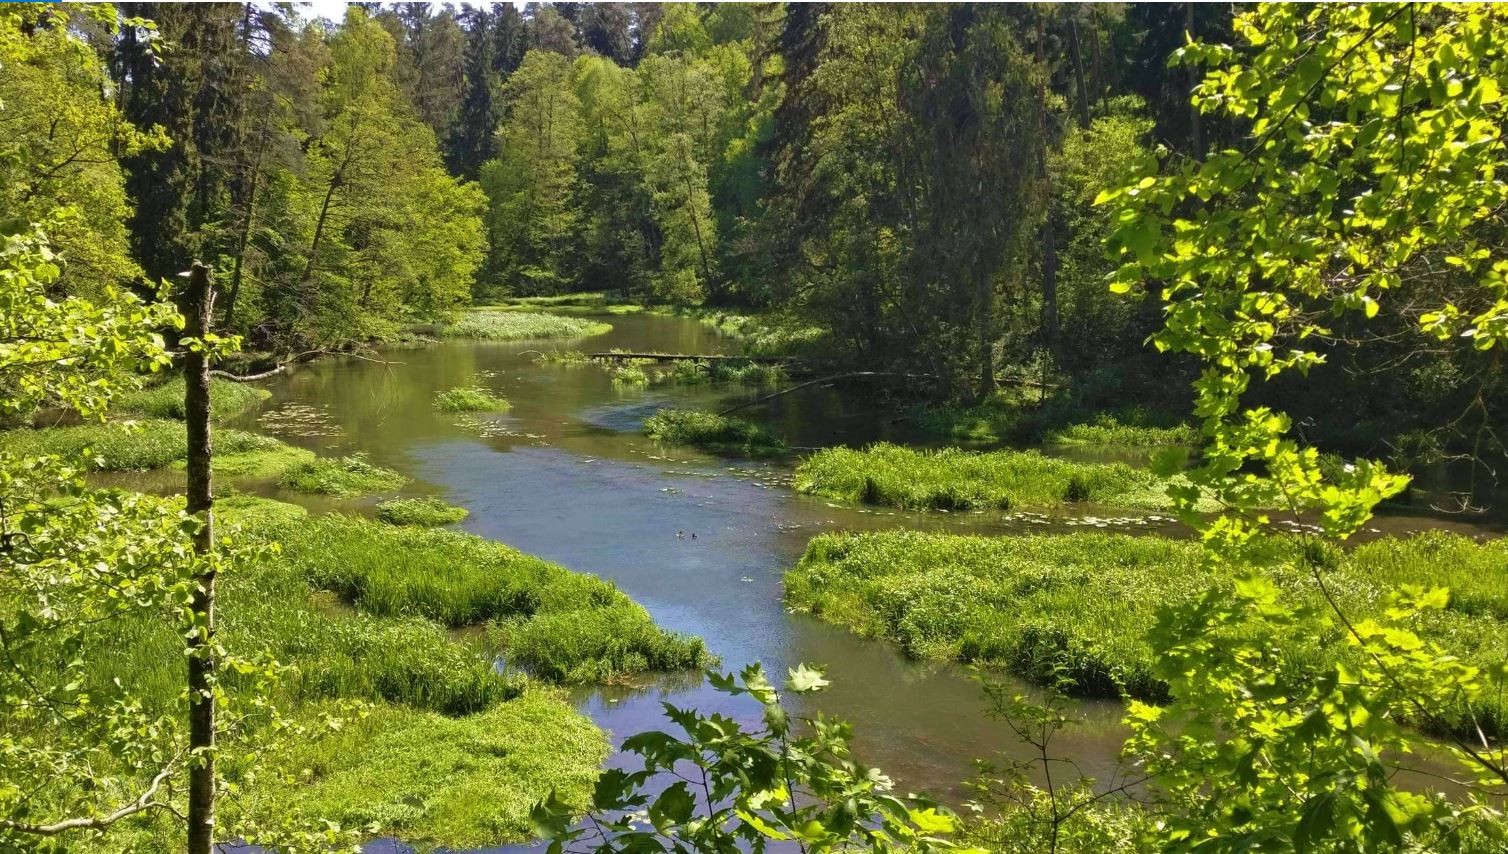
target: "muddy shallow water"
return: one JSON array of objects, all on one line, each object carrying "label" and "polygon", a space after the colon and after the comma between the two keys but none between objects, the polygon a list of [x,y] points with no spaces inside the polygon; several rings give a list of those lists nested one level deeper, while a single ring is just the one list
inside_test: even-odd
[{"label": "muddy shallow water", "polygon": [[[1001,725],[987,718],[979,686],[958,666],[907,661],[891,647],[787,610],[781,599],[781,574],[798,560],[809,538],[819,532],[897,527],[988,533],[1094,529],[1183,533],[1168,520],[1082,507],[1064,515],[903,513],[850,507],[794,494],[788,486],[793,459],[753,463],[658,447],[637,433],[643,418],[661,406],[723,406],[761,393],[735,386],[619,388],[601,368],[535,364],[539,350],[566,349],[718,353],[736,350],[737,343],[692,320],[644,315],[607,317],[615,328],[608,334],[573,342],[453,343],[387,353],[388,364],[352,359],[319,361],[266,384],[274,397],[233,425],[270,433],[325,453],[360,452],[415,479],[403,494],[438,495],[471,511],[463,529],[615,582],[668,628],[701,636],[729,671],[758,660],[777,678],[798,662],[824,666],[833,685],[798,711],[839,716],[855,724],[859,758],[888,772],[904,790],[924,790],[957,803],[975,759],[1021,752]],[[798,447],[909,439],[907,421],[867,403],[864,395],[812,389],[740,412],[773,428]],[[663,727],[661,701],[753,718],[754,708],[714,693],[696,677],[684,675],[642,685],[581,690],[577,702],[617,740],[642,729]],[[1055,747],[1093,777],[1111,778],[1122,737],[1117,703],[1093,702],[1078,706],[1084,724],[1062,736]],[[458,415],[433,412],[435,392],[467,385],[480,385],[512,401],[508,414]],[[341,501],[283,494],[265,483],[261,491],[320,510],[363,510],[376,500]],[[1392,531],[1453,525],[1399,513],[1377,523]],[[371,851],[404,849],[381,841]]]}]

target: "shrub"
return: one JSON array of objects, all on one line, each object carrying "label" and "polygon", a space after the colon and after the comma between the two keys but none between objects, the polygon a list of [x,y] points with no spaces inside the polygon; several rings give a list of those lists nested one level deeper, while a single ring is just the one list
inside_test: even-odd
[{"label": "shrub", "polygon": [[709,450],[760,456],[782,453],[788,449],[783,440],[763,428],[744,420],[699,410],[664,409],[657,412],[646,420],[644,429],[647,436],[656,441],[671,444],[685,444]]},{"label": "shrub", "polygon": [[469,312],[452,324],[445,326],[440,333],[445,337],[503,341],[552,338],[575,338],[593,336],[611,331],[611,325],[599,321],[540,313],[484,310]]},{"label": "shrub", "polygon": [[1088,502],[1160,509],[1169,503],[1163,489],[1165,484],[1150,473],[1121,464],[1084,463],[1049,457],[1033,451],[1003,451],[976,453],[956,449],[920,450],[879,442],[863,450],[832,448],[817,452],[797,466],[794,484],[798,491],[840,499],[912,509],[1004,509],[1027,506],[1050,507],[1065,503]]},{"label": "shrub", "polygon": [[319,458],[302,463],[284,472],[279,482],[283,487],[306,493],[346,497],[398,489],[408,482],[408,478],[392,470],[372,464],[361,454],[340,458]]},{"label": "shrub", "polygon": [[470,514],[467,509],[455,506],[435,497],[394,499],[378,503],[375,514],[379,520],[390,524],[423,527],[437,527],[456,523],[465,519]]},{"label": "shrub", "polygon": [[499,412],[508,410],[511,406],[507,400],[492,394],[487,390],[476,387],[459,387],[437,393],[434,406],[437,411],[446,412]]}]

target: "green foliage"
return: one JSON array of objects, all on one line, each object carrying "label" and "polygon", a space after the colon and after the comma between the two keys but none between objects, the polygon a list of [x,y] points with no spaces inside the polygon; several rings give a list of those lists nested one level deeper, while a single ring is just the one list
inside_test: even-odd
[{"label": "green foliage", "polygon": [[437,411],[446,412],[499,412],[506,411],[511,407],[507,400],[478,387],[458,387],[437,393],[434,406]]},{"label": "green foliage", "polygon": [[656,412],[644,422],[645,435],[657,442],[689,445],[713,451],[759,456],[777,455],[785,452],[787,447],[784,441],[764,428],[742,419],[696,410],[663,409]]},{"label": "green foliage", "polygon": [[[187,456],[186,429],[181,421],[158,419],[144,419],[130,422],[89,423],[63,427],[13,430],[0,433],[0,448],[18,456],[52,455],[76,459],[87,451],[95,468],[112,471],[139,470],[164,467]],[[280,452],[287,447],[275,438],[232,429],[214,430],[213,439],[216,452],[231,456],[247,453]]]},{"label": "green foliage", "polygon": [[462,850],[531,837],[530,809],[541,791],[554,790],[563,802],[578,810],[587,800],[599,765],[609,752],[603,733],[552,693],[537,689],[459,720],[403,707],[378,706],[353,717],[344,713],[345,725],[294,743],[271,758],[287,774],[268,780],[255,794],[254,808],[248,811],[247,824],[283,822],[290,812],[307,820],[322,818],[377,834]]},{"label": "green foliage", "polygon": [[[212,471],[216,477],[280,478],[291,470],[314,464],[316,457],[314,451],[279,443],[275,446],[253,450],[216,452],[211,460]],[[187,463],[183,459],[173,462],[173,468],[185,468]]]},{"label": "green foliage", "polygon": [[[1243,583],[1239,570],[1203,564],[1198,542],[1121,535],[1093,534],[986,538],[899,531],[857,535],[825,534],[812,539],[799,565],[786,575],[786,596],[790,604],[869,636],[895,640],[913,657],[971,662],[1001,667],[1026,680],[1080,695],[1130,697],[1162,703],[1176,684],[1154,632],[1169,609],[1193,609],[1198,601],[1221,602]],[[1267,639],[1272,691],[1302,692],[1338,661],[1355,668],[1365,661],[1347,646],[1344,629],[1324,617],[1327,590],[1357,621],[1387,618],[1391,590],[1421,587],[1438,579],[1440,556],[1454,556],[1464,568],[1496,567],[1473,588],[1475,595],[1414,619],[1418,636],[1486,673],[1508,656],[1508,586],[1502,585],[1501,544],[1477,544],[1464,537],[1434,534],[1404,540],[1382,539],[1345,554],[1324,554],[1324,587],[1302,572],[1274,570],[1274,578],[1298,616],[1288,629]],[[1417,710],[1399,709],[1395,716],[1433,732],[1481,730],[1496,739],[1508,733],[1508,696],[1484,696],[1470,706],[1454,701],[1437,707],[1432,717],[1421,718]],[[1265,566],[1282,567],[1302,551],[1298,544],[1268,539],[1251,556]]]},{"label": "green foliage", "polygon": [[[168,381],[143,389],[121,395],[112,406],[117,411],[157,418],[172,418],[182,420],[184,416],[184,380],[180,377],[174,377]],[[235,418],[270,397],[269,391],[248,384],[220,378],[212,378],[210,396],[212,421],[221,422]]]},{"label": "green foliage", "polygon": [[[762,851],[771,843],[790,842],[811,853],[860,849],[880,852],[961,850],[946,837],[959,828],[955,816],[925,799],[893,795],[893,783],[881,771],[859,765],[850,755],[851,726],[829,718],[793,720],[759,665],[751,665],[737,675],[707,674],[714,688],[731,696],[748,696],[764,708],[758,724],[750,726],[721,714],[706,715],[665,703],[666,716],[681,734],[651,731],[629,736],[622,748],[642,761],[642,770],[607,769],[596,780],[587,823],[573,826],[574,810],[568,800],[554,796],[534,809],[534,822],[554,851],[659,850],[721,852]],[[801,665],[789,671],[789,692],[808,695],[829,684],[820,671]],[[672,774],[681,778],[652,796],[647,784],[659,774]]]},{"label": "green foliage", "polygon": [[865,449],[829,448],[816,452],[797,467],[794,484],[798,491],[851,501],[913,509],[963,510],[1053,506],[1083,502],[1151,509],[1169,506],[1164,483],[1151,473],[1121,464],[1085,463],[1045,456],[1035,451],[1002,451],[975,453],[951,448],[929,451],[878,442]]},{"label": "green foliage", "polygon": [[628,362],[621,362],[609,368],[609,374],[614,385],[632,387],[649,385],[650,381],[649,375],[641,365]]},{"label": "green foliage", "polygon": [[469,515],[469,511],[464,508],[451,505],[441,499],[433,497],[424,498],[392,499],[377,504],[376,515],[379,520],[391,524],[424,527],[436,527],[458,523]]},{"label": "green foliage", "polygon": [[568,367],[579,367],[591,364],[591,360],[582,352],[577,350],[569,350],[563,351],[553,350],[547,353],[540,353],[535,358],[536,363],[558,365]]},{"label": "green foliage", "polygon": [[341,497],[348,497],[377,492],[396,490],[408,482],[408,478],[395,471],[372,464],[360,453],[342,458],[319,458],[301,463],[284,471],[279,480],[281,486],[300,492]]},{"label": "green foliage", "polygon": [[[1205,419],[1202,464],[1188,475],[1230,509],[1210,520],[1192,511],[1193,490],[1179,493],[1180,515],[1201,533],[1206,563],[1232,576],[1235,585],[1165,609],[1151,634],[1158,675],[1169,683],[1174,703],[1162,708],[1132,704],[1128,752],[1155,774],[1172,809],[1159,836],[1172,849],[1241,850],[1256,846],[1349,851],[1450,845],[1496,811],[1490,800],[1508,790],[1508,759],[1502,744],[1468,731],[1446,739],[1459,773],[1477,786],[1462,806],[1401,788],[1384,758],[1414,751],[1420,739],[1402,725],[1407,719],[1447,733],[1460,717],[1490,719],[1508,681],[1508,654],[1496,643],[1481,644],[1473,664],[1453,651],[1459,640],[1430,631],[1459,621],[1445,610],[1450,595],[1431,578],[1384,588],[1366,608],[1328,573],[1321,542],[1348,538],[1364,525],[1380,502],[1402,491],[1408,480],[1366,460],[1325,475],[1317,451],[1294,440],[1288,415],[1252,401],[1255,387],[1303,377],[1331,357],[1330,340],[1348,340],[1371,351],[1388,337],[1374,321],[1387,308],[1405,318],[1399,340],[1463,342],[1471,353],[1490,353],[1508,332],[1504,261],[1494,260],[1504,200],[1501,91],[1508,85],[1508,62],[1489,9],[1425,4],[1391,7],[1359,4],[1312,7],[1264,6],[1237,17],[1241,48],[1191,41],[1176,58],[1206,69],[1193,103],[1246,130],[1240,142],[1106,193],[1122,266],[1113,283],[1122,292],[1159,282],[1166,323],[1153,339],[1160,350],[1188,353],[1201,362],[1194,412]],[[1253,559],[1252,543],[1273,521],[1259,507],[1273,504],[1311,515],[1320,529],[1304,550],[1274,565]],[[1312,669],[1281,654],[1283,640],[1300,635],[1334,637],[1343,660]],[[1318,598],[1295,597],[1284,577],[1305,578]]]},{"label": "green foliage", "polygon": [[670,634],[656,627],[646,611],[608,583],[520,553],[503,545],[458,532],[393,527],[340,516],[329,516],[280,533],[286,563],[317,585],[335,591],[362,611],[381,616],[418,615],[454,628],[501,620],[496,636],[508,660],[545,678],[571,682],[597,681],[644,671],[681,669],[705,665],[709,658],[700,640]]},{"label": "green foliage", "polygon": [[503,341],[552,338],[579,338],[599,335],[611,330],[611,325],[598,321],[556,316],[548,314],[487,311],[468,312],[456,322],[443,327],[442,333],[445,337]]}]

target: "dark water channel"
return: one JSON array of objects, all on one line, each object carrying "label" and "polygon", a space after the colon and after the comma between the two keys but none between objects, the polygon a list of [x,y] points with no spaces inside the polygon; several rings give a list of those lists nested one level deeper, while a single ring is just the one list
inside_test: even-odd
[{"label": "dark water channel", "polygon": [[[601,368],[535,364],[536,351],[556,348],[714,353],[735,350],[736,343],[691,320],[644,315],[612,316],[613,332],[574,342],[456,343],[386,353],[389,365],[354,359],[315,362],[269,384],[273,399],[237,424],[330,454],[360,452],[415,479],[404,494],[435,494],[472,511],[464,529],[614,582],[669,628],[703,637],[728,671],[758,660],[777,678],[801,661],[824,666],[833,685],[800,711],[842,717],[855,724],[859,757],[894,776],[903,791],[922,790],[959,802],[974,759],[1019,752],[1002,725],[987,718],[980,689],[959,667],[908,661],[887,646],[788,611],[781,601],[781,573],[797,561],[810,537],[822,531],[909,527],[944,531],[998,533],[1092,528],[1178,533],[1166,519],[1116,519],[1124,514],[1076,509],[1071,516],[894,513],[849,507],[794,494],[788,486],[793,459],[756,463],[658,447],[638,434],[643,418],[662,406],[720,406],[760,392],[729,386],[621,388]],[[858,395],[816,390],[787,396],[741,413],[777,429],[796,447],[910,438],[907,423]],[[579,693],[580,708],[617,738],[662,725],[661,700],[753,719],[753,708],[710,691],[699,679],[682,676],[644,685],[601,688]],[[1118,703],[1082,703],[1083,722],[1057,745],[1093,777],[1111,778],[1122,737]],[[459,416],[434,412],[430,403],[438,390],[479,384],[511,400],[513,409],[502,415]],[[364,509],[371,501],[328,501],[278,494],[316,509]],[[1380,523],[1401,530],[1441,524],[1402,515]],[[377,842],[371,850],[402,850]]]}]

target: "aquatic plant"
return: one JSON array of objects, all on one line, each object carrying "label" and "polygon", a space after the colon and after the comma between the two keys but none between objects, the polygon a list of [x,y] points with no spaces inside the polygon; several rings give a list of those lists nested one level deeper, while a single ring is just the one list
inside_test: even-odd
[{"label": "aquatic plant", "polygon": [[364,612],[381,616],[418,615],[455,628],[505,620],[509,626],[496,632],[508,659],[543,677],[564,681],[592,681],[640,671],[699,667],[711,660],[700,640],[659,630],[644,609],[608,583],[478,537],[451,531],[391,526],[335,514],[280,532],[284,561],[317,586],[332,590]]},{"label": "aquatic plant", "polygon": [[[63,427],[25,428],[0,432],[0,449],[24,456],[52,455],[76,456],[88,449],[93,455],[96,466],[109,471],[142,470],[166,466],[187,456],[186,426],[180,421],[161,419],[143,419],[129,422],[87,423]],[[275,438],[232,429],[217,429],[214,433],[214,447],[217,454],[234,455],[250,452],[275,451],[287,447]]]},{"label": "aquatic plant", "polygon": [[437,527],[460,522],[470,514],[465,508],[455,506],[435,497],[389,499],[378,504],[376,508],[376,518],[389,524],[425,527]]},{"label": "aquatic plant", "polygon": [[577,350],[551,350],[553,351],[537,353],[533,360],[537,364],[547,364],[571,367],[585,366],[591,364],[591,360],[581,351]]},{"label": "aquatic plant", "polygon": [[782,439],[765,429],[745,420],[699,410],[664,409],[655,413],[646,420],[644,427],[646,436],[658,442],[689,445],[709,450],[759,456],[778,454],[786,451],[787,447]]},{"label": "aquatic plant", "polygon": [[[788,603],[869,637],[889,639],[917,658],[969,661],[1000,667],[1037,684],[1052,685],[1067,677],[1072,694],[1163,700],[1167,689],[1153,674],[1155,652],[1147,638],[1160,608],[1232,586],[1235,578],[1206,568],[1197,542],[1101,533],[988,537],[895,531],[859,534],[826,534],[813,538],[798,565],[785,576]],[[1508,656],[1508,589],[1504,542],[1478,544],[1464,537],[1436,533],[1403,540],[1383,538],[1346,553],[1336,550],[1310,556],[1327,565],[1331,592],[1362,620],[1388,607],[1385,592],[1401,584],[1437,584],[1445,559],[1460,567],[1450,581],[1465,583],[1466,594],[1452,599],[1446,610],[1421,616],[1419,634],[1472,663],[1487,666]],[[1306,629],[1288,634],[1275,654],[1307,673],[1354,653],[1336,626],[1319,618],[1315,608]],[[1311,606],[1324,601],[1309,575],[1292,569],[1296,543],[1275,539],[1258,543],[1252,556],[1273,569],[1286,593]],[[1508,734],[1508,696],[1476,708],[1475,722],[1493,737]],[[1468,728],[1474,723],[1461,712],[1452,724]]]},{"label": "aquatic plant", "polygon": [[628,363],[615,365],[608,370],[612,381],[615,385],[628,386],[645,386],[649,384],[651,378],[639,364]]},{"label": "aquatic plant", "polygon": [[285,471],[279,480],[280,486],[306,493],[346,497],[398,489],[409,479],[393,470],[372,464],[361,453],[341,458],[317,458],[300,464]]},{"label": "aquatic plant", "polygon": [[1084,463],[1045,456],[1035,451],[1003,451],[976,453],[958,449],[920,450],[887,443],[877,443],[865,449],[828,448],[811,455],[796,468],[794,484],[798,491],[838,499],[912,509],[964,510],[1021,507],[1050,507],[1065,503],[1088,502],[1147,508],[1168,506],[1165,484],[1149,472],[1120,464]]},{"label": "aquatic plant", "polygon": [[1123,422],[1112,413],[1100,413],[1092,421],[1072,424],[1059,428],[1047,430],[1043,436],[1044,443],[1050,445],[1104,445],[1130,447],[1141,447],[1197,444],[1200,437],[1197,429],[1188,423],[1169,426],[1159,426]]},{"label": "aquatic plant", "polygon": [[[113,402],[112,411],[161,418],[183,419],[185,387],[182,376],[176,376],[164,382],[121,395]],[[211,380],[211,418],[218,422],[233,418],[271,397],[271,392],[253,385],[217,377]]]},{"label": "aquatic plant", "polygon": [[453,323],[441,328],[442,337],[503,341],[551,338],[572,338],[593,336],[605,333],[612,329],[610,324],[598,321],[542,313],[480,310],[468,312]]},{"label": "aquatic plant", "polygon": [[495,395],[485,389],[477,387],[457,387],[437,393],[433,404],[435,409],[442,412],[498,412],[507,411],[511,404],[505,399]]}]

